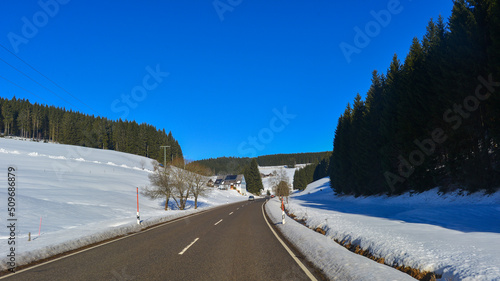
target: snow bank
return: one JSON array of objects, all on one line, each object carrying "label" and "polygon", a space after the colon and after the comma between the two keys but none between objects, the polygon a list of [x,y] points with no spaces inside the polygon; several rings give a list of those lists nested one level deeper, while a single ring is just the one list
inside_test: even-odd
[{"label": "snow bank", "polygon": [[273,199],[266,204],[266,211],[273,223],[277,225],[280,230],[288,240],[292,243],[311,261],[331,280],[341,280],[345,281],[354,280],[358,281],[367,280],[379,280],[381,281],[394,280],[402,281],[407,280],[416,280],[408,275],[359,255],[351,253],[350,251],[334,242],[329,238],[310,229],[302,225],[288,217],[285,218],[286,222],[283,226],[281,222],[282,218],[280,203],[277,199]]},{"label": "snow bank", "polygon": [[311,184],[303,191],[292,196],[287,207],[298,219],[305,220],[309,226],[323,228],[332,244],[334,239],[357,245],[368,250],[375,256],[385,258],[386,263],[408,266],[425,271],[429,271],[442,275],[442,280],[500,280],[500,198],[500,194],[487,195],[480,193],[465,196],[457,192],[440,196],[437,189],[418,194],[408,194],[394,197],[380,196],[361,198],[355,198],[351,196],[335,196],[329,185],[329,179],[325,178]]}]

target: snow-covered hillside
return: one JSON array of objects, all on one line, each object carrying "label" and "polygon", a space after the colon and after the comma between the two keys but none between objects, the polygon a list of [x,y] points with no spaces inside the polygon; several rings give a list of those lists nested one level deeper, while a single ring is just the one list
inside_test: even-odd
[{"label": "snow-covered hillside", "polygon": [[[136,220],[136,187],[143,187],[149,183],[148,176],[152,169],[151,159],[124,153],[65,145],[0,138],[0,176],[0,184],[7,186],[7,169],[11,166],[16,167],[16,212],[18,220],[16,231],[16,260],[19,265],[111,237],[139,230]],[[139,194],[141,220],[143,220],[143,227],[198,211],[193,209],[191,201],[187,211],[164,211],[165,200],[151,200]],[[0,254],[2,258],[0,270],[6,269],[5,257],[8,251],[7,239],[11,236],[7,228],[7,188],[2,188],[0,192],[0,226]],[[223,204],[248,199],[234,191],[214,191],[207,196],[198,200],[200,210]],[[32,241],[28,242],[28,233],[31,233]],[[171,201],[170,207],[175,208]],[[41,233],[39,233],[41,219]]]},{"label": "snow-covered hillside", "polygon": [[[354,244],[368,250],[375,256],[385,258],[385,263],[402,265],[443,275],[441,280],[500,280],[500,193],[489,196],[480,193],[464,196],[458,193],[439,195],[437,190],[432,190],[425,193],[392,197],[383,196],[362,198],[355,198],[351,196],[335,196],[329,185],[329,179],[325,178],[310,184],[305,190],[292,196],[286,208],[301,220],[305,220],[308,226],[325,230],[327,239],[313,238],[317,234],[290,219],[290,225],[285,225],[284,231],[288,233],[289,238],[300,248],[306,237],[309,248],[304,249],[304,253],[328,273],[335,273],[339,270],[352,270],[360,267],[353,261],[350,266],[340,259],[336,259],[332,255],[346,255],[340,250],[330,249],[334,239]],[[267,208],[279,215],[279,202],[273,198]],[[299,234],[304,231],[310,232],[305,236]],[[312,239],[318,241],[311,244]],[[349,280],[359,280],[357,277]]]},{"label": "snow-covered hillside", "polygon": [[[305,164],[297,164],[295,168],[285,168],[285,166],[259,166],[259,170],[261,174],[269,175],[275,171],[280,172],[280,170],[284,170],[288,178],[290,185],[294,184],[293,183],[293,179],[295,171],[307,165]],[[273,192],[272,184],[273,178],[274,177],[263,177],[262,180],[264,188],[264,195],[268,189],[272,194]]]}]

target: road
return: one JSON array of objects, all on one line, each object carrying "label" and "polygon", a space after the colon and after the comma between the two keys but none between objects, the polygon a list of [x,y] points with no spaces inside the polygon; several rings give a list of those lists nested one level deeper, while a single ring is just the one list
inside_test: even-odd
[{"label": "road", "polygon": [[263,200],[257,200],[252,202],[242,202],[224,206],[186,218],[122,239],[9,276],[4,280],[288,280],[310,280],[304,272],[280,243],[271,231],[263,216],[262,210]]}]

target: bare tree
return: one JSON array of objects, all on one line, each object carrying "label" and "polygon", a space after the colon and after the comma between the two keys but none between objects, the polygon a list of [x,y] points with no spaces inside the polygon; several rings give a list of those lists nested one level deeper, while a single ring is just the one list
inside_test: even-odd
[{"label": "bare tree", "polygon": [[272,184],[273,190],[276,195],[280,197],[286,197],[287,203],[288,201],[288,197],[290,194],[290,186],[291,186],[285,169],[281,169],[277,171],[273,171],[273,175],[276,172],[275,175],[272,180]]},{"label": "bare tree", "polygon": [[151,185],[144,187],[141,193],[146,196],[152,199],[162,198],[166,198],[165,206],[165,210],[168,210],[168,202],[172,194],[173,183],[170,176],[171,170],[170,168],[159,168],[155,170],[155,172],[150,174],[149,178]]},{"label": "bare tree", "polygon": [[152,160],[151,163],[153,167],[154,171],[157,171],[159,167],[159,162],[156,160]]},{"label": "bare tree", "polygon": [[175,159],[172,164],[173,164],[172,170],[173,190],[174,195],[173,198],[177,206],[180,210],[184,210],[191,190],[190,177],[190,173],[184,169],[184,163],[183,159]]},{"label": "bare tree", "polygon": [[211,173],[210,169],[209,169],[198,163],[192,162],[186,166],[186,170],[190,173],[189,175],[191,187],[191,192],[194,198],[194,208],[197,209],[197,203],[199,195],[205,195],[208,188],[207,184],[208,178],[207,176]]},{"label": "bare tree", "polygon": [[288,186],[290,186],[289,179],[285,170],[285,169],[282,168],[278,171],[274,170],[272,173],[273,176],[271,180],[271,185],[276,195],[278,186],[281,182],[285,182]]}]

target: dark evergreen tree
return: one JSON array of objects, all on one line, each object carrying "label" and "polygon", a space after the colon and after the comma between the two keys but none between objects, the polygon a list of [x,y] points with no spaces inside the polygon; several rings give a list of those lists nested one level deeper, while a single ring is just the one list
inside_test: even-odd
[{"label": "dark evergreen tree", "polygon": [[350,194],[399,193],[409,190],[421,191],[438,186],[457,184],[470,190],[490,189],[500,184],[499,144],[500,138],[500,100],[497,95],[492,95],[498,86],[500,71],[500,8],[497,0],[456,0],[447,29],[442,17],[430,21],[422,41],[414,39],[403,65],[394,56],[386,75],[373,74],[372,83],[364,105],[359,95],[355,98],[353,110],[349,107],[339,120],[335,135],[333,151],[330,161],[330,172],[331,184],[336,192]]},{"label": "dark evergreen tree", "polygon": [[383,143],[382,136],[380,132],[381,115],[384,106],[383,101],[384,75],[379,75],[377,71],[372,72],[372,84],[367,94],[366,103],[367,112],[365,124],[366,123],[366,157],[365,161],[370,164],[369,165],[366,171],[366,176],[367,180],[365,184],[370,190],[374,194],[382,193],[386,191],[387,185],[383,176],[383,171],[380,159],[381,154],[380,149]]},{"label": "dark evergreen tree", "polygon": [[251,163],[245,171],[244,175],[246,180],[247,186],[247,190],[251,193],[256,194],[260,194],[261,190],[263,190],[263,186],[261,177],[260,173],[258,169],[258,165],[256,159],[252,159]]},{"label": "dark evergreen tree", "polygon": [[112,121],[105,118],[91,116],[51,106],[30,103],[28,100],[14,98],[11,100],[0,98],[0,132],[6,135],[22,136],[28,138],[103,149],[112,149],[144,156],[163,161],[163,153],[160,153],[160,145],[170,145],[171,149],[168,152],[168,159],[182,158],[182,150],[178,142],[173,137],[171,133],[167,135],[164,130],[158,130],[153,126],[145,124],[139,125],[133,121]]},{"label": "dark evergreen tree", "polygon": [[323,178],[329,176],[330,168],[330,161],[331,153],[328,153],[319,163],[315,168],[313,175],[313,181],[315,181]]},{"label": "dark evergreen tree", "polygon": [[293,181],[293,188],[295,189],[304,190],[307,186],[310,183],[314,181],[314,177],[315,171],[318,166],[318,163],[314,163],[306,166],[295,171]]}]

